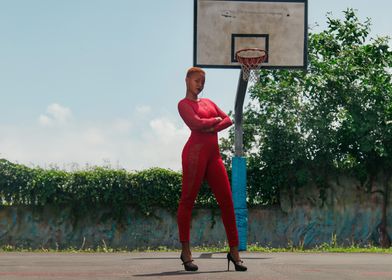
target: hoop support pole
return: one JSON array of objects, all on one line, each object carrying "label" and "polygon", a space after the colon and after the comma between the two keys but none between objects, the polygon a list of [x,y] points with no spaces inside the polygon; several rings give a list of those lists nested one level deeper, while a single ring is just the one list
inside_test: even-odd
[{"label": "hoop support pole", "polygon": [[243,146],[243,129],[242,125],[243,121],[243,105],[248,83],[248,81],[243,80],[243,70],[241,70],[239,78],[235,103],[235,117],[234,121],[235,125],[235,155],[232,159],[232,191],[235,215],[239,239],[239,244],[238,249],[241,251],[246,251],[247,247],[248,212],[246,200],[247,195],[246,188],[246,158],[244,157]]},{"label": "hoop support pole", "polygon": [[234,138],[235,146],[235,156],[243,157],[243,150],[243,105],[248,83],[248,81],[243,79],[243,70],[241,70],[240,75],[238,82],[236,97],[235,104],[235,113],[234,117],[235,131],[235,140]]}]

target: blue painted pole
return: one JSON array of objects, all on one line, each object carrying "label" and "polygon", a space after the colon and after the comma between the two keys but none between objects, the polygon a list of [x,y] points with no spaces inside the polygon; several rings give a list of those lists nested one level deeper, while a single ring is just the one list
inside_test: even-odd
[{"label": "blue painted pole", "polygon": [[236,221],[239,237],[239,245],[238,249],[241,251],[245,251],[247,248],[248,219],[248,212],[246,200],[247,195],[246,188],[246,157],[232,157],[232,191],[234,206]]},{"label": "blue painted pole", "polygon": [[234,121],[235,127],[235,155],[232,160],[232,191],[234,207],[239,238],[239,245],[238,249],[244,252],[247,248],[248,213],[246,199],[247,195],[246,188],[246,161],[243,150],[243,130],[242,126],[243,120],[242,116],[243,114],[243,108],[244,98],[246,93],[248,81],[243,79],[243,71],[241,70],[237,89],[237,93],[235,103],[235,117]]}]

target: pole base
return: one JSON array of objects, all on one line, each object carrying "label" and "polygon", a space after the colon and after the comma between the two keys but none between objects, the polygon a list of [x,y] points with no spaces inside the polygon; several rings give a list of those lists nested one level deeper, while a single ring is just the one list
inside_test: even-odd
[{"label": "pole base", "polygon": [[246,158],[242,157],[232,157],[232,192],[233,198],[234,208],[236,219],[237,228],[239,237],[239,251],[244,251],[247,249],[248,217],[248,212],[246,200]]}]

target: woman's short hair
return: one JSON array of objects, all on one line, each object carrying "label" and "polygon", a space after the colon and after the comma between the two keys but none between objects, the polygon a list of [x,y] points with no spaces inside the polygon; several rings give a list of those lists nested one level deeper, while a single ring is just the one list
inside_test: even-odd
[{"label": "woman's short hair", "polygon": [[187,77],[187,78],[196,73],[206,74],[204,73],[206,72],[202,69],[198,67],[192,67],[188,69],[186,77]]}]

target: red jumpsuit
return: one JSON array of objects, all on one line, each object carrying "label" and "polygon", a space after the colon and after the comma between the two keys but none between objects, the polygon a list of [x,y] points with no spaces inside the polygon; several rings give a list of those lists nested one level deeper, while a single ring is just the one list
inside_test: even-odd
[{"label": "red jumpsuit", "polygon": [[[221,214],[226,233],[228,240],[229,246],[238,246],[239,241],[229,180],[219,151],[217,131],[218,132],[232,125],[231,119],[210,100],[206,98],[202,98],[197,101],[193,101],[187,98],[183,98],[178,104],[179,113],[186,124],[191,130],[191,135],[183,149],[182,156],[182,191],[177,214],[177,218],[180,242],[189,242],[190,236],[191,213],[196,198],[203,180],[206,179],[214,194],[221,210]],[[214,132],[205,132],[202,130],[214,127]],[[221,117],[222,121],[217,120],[216,117]]]}]

